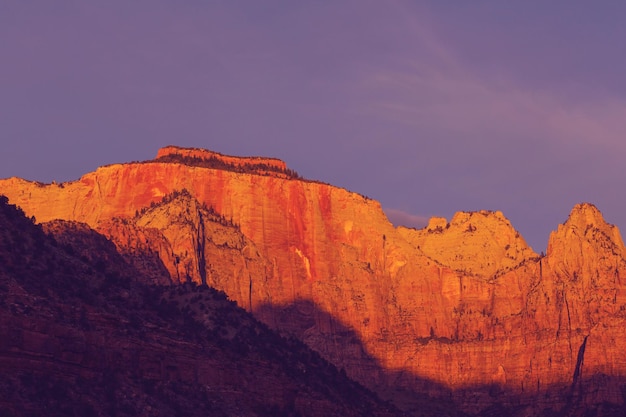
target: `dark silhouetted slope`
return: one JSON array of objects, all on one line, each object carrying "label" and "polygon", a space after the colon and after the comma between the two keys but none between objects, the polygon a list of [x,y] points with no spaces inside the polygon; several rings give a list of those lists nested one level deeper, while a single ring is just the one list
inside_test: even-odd
[{"label": "dark silhouetted slope", "polygon": [[138,272],[116,252],[114,244],[81,224],[59,223],[47,227],[57,238],[49,236],[2,196],[0,200],[0,406],[1,416],[342,416],[397,415],[392,408],[381,403],[373,394],[347,378],[334,367],[300,342],[282,338],[239,308],[222,293],[206,286],[187,284],[174,287],[146,286],[132,276]]}]

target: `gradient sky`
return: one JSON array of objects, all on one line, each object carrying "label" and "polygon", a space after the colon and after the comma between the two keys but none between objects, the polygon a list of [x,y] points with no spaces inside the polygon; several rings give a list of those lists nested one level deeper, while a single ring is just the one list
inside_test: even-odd
[{"label": "gradient sky", "polygon": [[302,1],[28,0],[1,0],[0,9],[0,178],[15,176],[47,182],[73,180],[103,164],[153,158],[158,148],[169,144],[207,148],[227,154],[277,156],[305,177],[325,181],[379,200],[394,219],[420,226],[431,215],[450,217],[459,210],[501,209],[537,252],[545,249],[550,231],[565,220],[574,204],[585,201],[596,203],[608,221],[626,230],[626,195],[624,191],[626,144],[626,3],[575,1]]}]

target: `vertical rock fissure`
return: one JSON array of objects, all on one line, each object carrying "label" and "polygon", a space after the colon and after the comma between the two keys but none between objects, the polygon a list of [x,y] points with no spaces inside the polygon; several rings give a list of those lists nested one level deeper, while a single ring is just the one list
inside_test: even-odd
[{"label": "vertical rock fissure", "polygon": [[558,321],[556,335],[556,339],[558,339],[561,333],[561,328],[563,317],[563,310],[562,306],[563,307],[562,303],[558,303],[560,304],[558,307]]},{"label": "vertical rock fissure", "polygon": [[382,246],[383,254],[383,274],[385,274],[386,270],[386,261],[387,257],[386,248],[386,235],[383,234],[382,238],[383,240]]},{"label": "vertical rock fissure", "polygon": [[563,286],[563,295],[565,303],[567,313],[568,321],[568,340],[570,352],[570,355],[574,354],[573,353],[571,342],[571,318],[569,306],[565,289]]},{"label": "vertical rock fissure", "polygon": [[[180,259],[179,255],[177,255],[169,240],[166,240],[167,247],[167,251],[170,253],[174,260],[174,263],[176,275],[176,281],[177,283],[181,283],[180,278]],[[172,280],[175,277],[171,277]]]},{"label": "vertical rock fissure", "polygon": [[[249,282],[249,311],[252,312],[252,301],[253,283],[252,276],[248,267],[248,263],[247,258],[246,260],[244,256],[244,260],[245,270],[248,274]],[[243,256],[243,252],[242,250],[242,254]]]},{"label": "vertical rock fissure", "polygon": [[205,227],[202,214],[200,210],[197,211],[198,217],[198,226],[197,230],[196,245],[198,268],[201,281],[202,285],[207,285],[207,278],[205,252]]},{"label": "vertical rock fissure", "polygon": [[584,360],[584,356],[588,335],[583,338],[584,339],[580,347],[578,352],[577,361],[573,376],[573,380],[571,388],[573,391],[582,374],[582,368]]}]

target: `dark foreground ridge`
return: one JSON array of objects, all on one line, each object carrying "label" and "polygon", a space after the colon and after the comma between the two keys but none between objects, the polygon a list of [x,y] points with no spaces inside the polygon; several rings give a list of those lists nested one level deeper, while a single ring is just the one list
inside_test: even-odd
[{"label": "dark foreground ridge", "polygon": [[74,226],[73,239],[65,233],[58,241],[0,196],[0,392],[0,415],[5,416],[265,416],[397,416],[399,412],[353,381],[298,340],[282,338],[227,299],[224,293],[205,286],[188,284],[172,287],[142,284],[136,278],[137,270],[125,263],[110,241],[80,224]]}]

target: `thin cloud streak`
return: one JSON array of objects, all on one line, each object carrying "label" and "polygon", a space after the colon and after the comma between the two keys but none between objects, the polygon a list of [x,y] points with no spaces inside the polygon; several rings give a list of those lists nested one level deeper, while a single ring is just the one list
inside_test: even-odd
[{"label": "thin cloud streak", "polygon": [[623,139],[626,128],[626,100],[620,97],[607,96],[575,101],[567,98],[554,91],[521,84],[505,73],[493,74],[477,71],[462,61],[453,47],[445,44],[432,24],[429,10],[422,8],[418,10],[401,1],[394,1],[395,11],[407,47],[403,59],[393,65],[386,63],[370,69],[359,81],[359,88],[370,96],[364,110],[369,115],[419,128],[434,128],[468,135],[484,134],[499,135],[505,139],[513,133],[539,137],[557,144],[584,146],[602,146],[613,151],[626,152],[626,143]]},{"label": "thin cloud streak", "polygon": [[409,213],[405,211],[391,208],[385,208],[384,211],[388,218],[391,223],[395,226],[402,226],[419,229],[423,228],[428,225],[429,218],[425,216],[417,215]]},{"label": "thin cloud streak", "polygon": [[384,91],[389,97],[372,102],[367,110],[380,117],[420,128],[428,127],[475,135],[481,133],[505,136],[512,133],[539,136],[558,144],[592,146],[599,145],[615,151],[623,152],[626,148],[626,143],[623,139],[626,128],[626,101],[614,98],[588,103],[573,103],[560,99],[557,95],[544,91],[523,89],[510,82],[485,80],[469,75],[447,72],[424,71],[416,68],[412,71],[379,73],[362,83],[377,92]]}]

